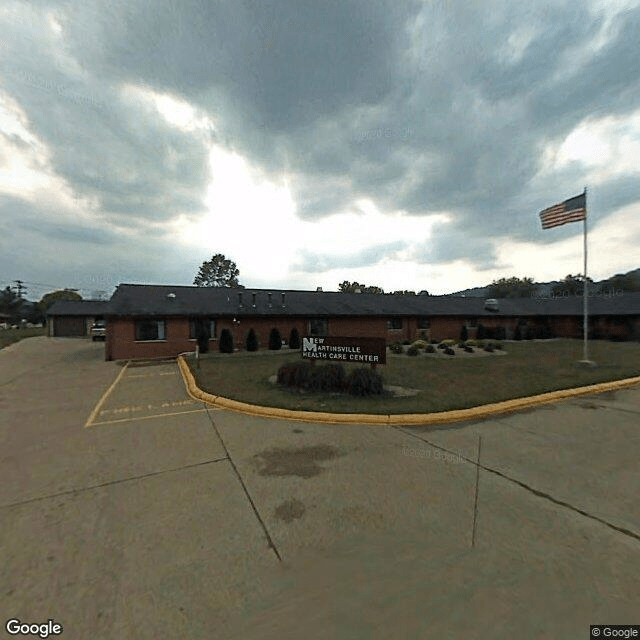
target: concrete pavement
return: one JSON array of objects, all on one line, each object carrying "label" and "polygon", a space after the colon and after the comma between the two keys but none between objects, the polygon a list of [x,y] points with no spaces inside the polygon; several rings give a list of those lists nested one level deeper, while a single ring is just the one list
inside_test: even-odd
[{"label": "concrete pavement", "polygon": [[38,623],[51,618],[63,625],[66,638],[587,638],[590,623],[640,623],[640,464],[640,389],[584,397],[482,422],[442,426],[327,425],[261,418],[208,408],[188,396],[175,363],[140,368],[103,361],[103,344],[71,339],[32,338],[0,353],[0,608],[5,617]]}]

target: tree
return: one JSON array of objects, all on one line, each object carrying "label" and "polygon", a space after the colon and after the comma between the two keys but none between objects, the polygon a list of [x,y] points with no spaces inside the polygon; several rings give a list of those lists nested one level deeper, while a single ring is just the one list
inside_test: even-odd
[{"label": "tree", "polygon": [[359,283],[355,281],[352,283],[348,281],[343,281],[339,286],[339,291],[347,293],[356,293],[358,290],[362,293],[384,294],[384,290],[380,287],[376,286],[368,286]]},{"label": "tree", "polygon": [[230,330],[225,327],[221,332],[219,344],[219,351],[222,353],[233,353],[234,347],[233,336]]},{"label": "tree", "polygon": [[48,310],[55,301],[60,300],[83,300],[82,296],[75,291],[70,289],[65,289],[48,293],[44,295],[38,304],[43,313],[46,314]]},{"label": "tree", "polygon": [[[559,297],[566,296],[583,295],[584,290],[583,283],[583,275],[573,275],[569,274],[560,282],[552,286],[551,292],[553,296],[557,296]],[[588,285],[588,289],[591,288],[593,281],[589,276],[587,279]]]},{"label": "tree", "polygon": [[8,286],[0,293],[0,313],[8,315],[10,322],[16,322],[20,313],[21,308],[23,304],[23,299]]},{"label": "tree", "polygon": [[535,294],[538,285],[530,278],[526,277],[522,279],[516,277],[512,277],[507,279],[503,278],[498,280],[494,280],[488,288],[488,297],[493,298],[508,298],[531,297]]},{"label": "tree", "polygon": [[280,350],[282,347],[282,338],[280,333],[278,329],[274,327],[271,330],[269,336],[269,350]]},{"label": "tree", "polygon": [[204,261],[201,266],[197,275],[194,279],[193,284],[202,287],[227,287],[242,288],[238,281],[239,272],[234,261],[226,259],[223,254],[216,254],[208,261]]},{"label": "tree", "polygon": [[258,350],[258,342],[256,334],[253,328],[251,328],[247,336],[246,343],[246,350],[252,352]]},{"label": "tree", "polygon": [[300,349],[300,336],[298,331],[295,327],[291,329],[289,343],[289,349]]},{"label": "tree", "polygon": [[393,292],[392,295],[416,295],[415,291],[405,290],[397,290]]}]

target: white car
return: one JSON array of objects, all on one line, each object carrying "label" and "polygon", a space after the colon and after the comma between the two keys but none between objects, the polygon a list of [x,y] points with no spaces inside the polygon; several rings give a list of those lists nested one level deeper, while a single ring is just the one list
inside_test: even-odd
[{"label": "white car", "polygon": [[106,322],[103,320],[98,320],[91,326],[90,333],[93,342],[99,339],[106,340]]}]

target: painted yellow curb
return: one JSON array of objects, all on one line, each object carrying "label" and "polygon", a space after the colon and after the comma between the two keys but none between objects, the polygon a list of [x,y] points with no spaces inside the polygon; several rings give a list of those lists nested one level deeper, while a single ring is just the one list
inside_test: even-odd
[{"label": "painted yellow curb", "polygon": [[556,391],[529,397],[521,398],[464,409],[426,414],[339,414],[320,412],[291,410],[272,407],[263,407],[229,399],[207,393],[197,387],[194,376],[183,357],[177,359],[189,397],[213,406],[251,415],[281,419],[309,422],[320,422],[334,424],[382,424],[386,425],[439,424],[481,419],[500,414],[512,412],[583,395],[606,392],[626,388],[640,384],[640,377],[601,383],[578,388]]}]

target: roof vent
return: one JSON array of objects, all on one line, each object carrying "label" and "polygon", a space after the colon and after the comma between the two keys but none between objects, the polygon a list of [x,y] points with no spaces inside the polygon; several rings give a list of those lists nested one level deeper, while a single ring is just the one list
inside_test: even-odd
[{"label": "roof vent", "polygon": [[165,296],[169,299],[174,299],[176,298],[176,294],[174,293],[169,293]]},{"label": "roof vent", "polygon": [[485,304],[484,306],[485,310],[490,311],[497,312],[499,309],[498,301],[495,299],[487,299],[485,300]]}]

